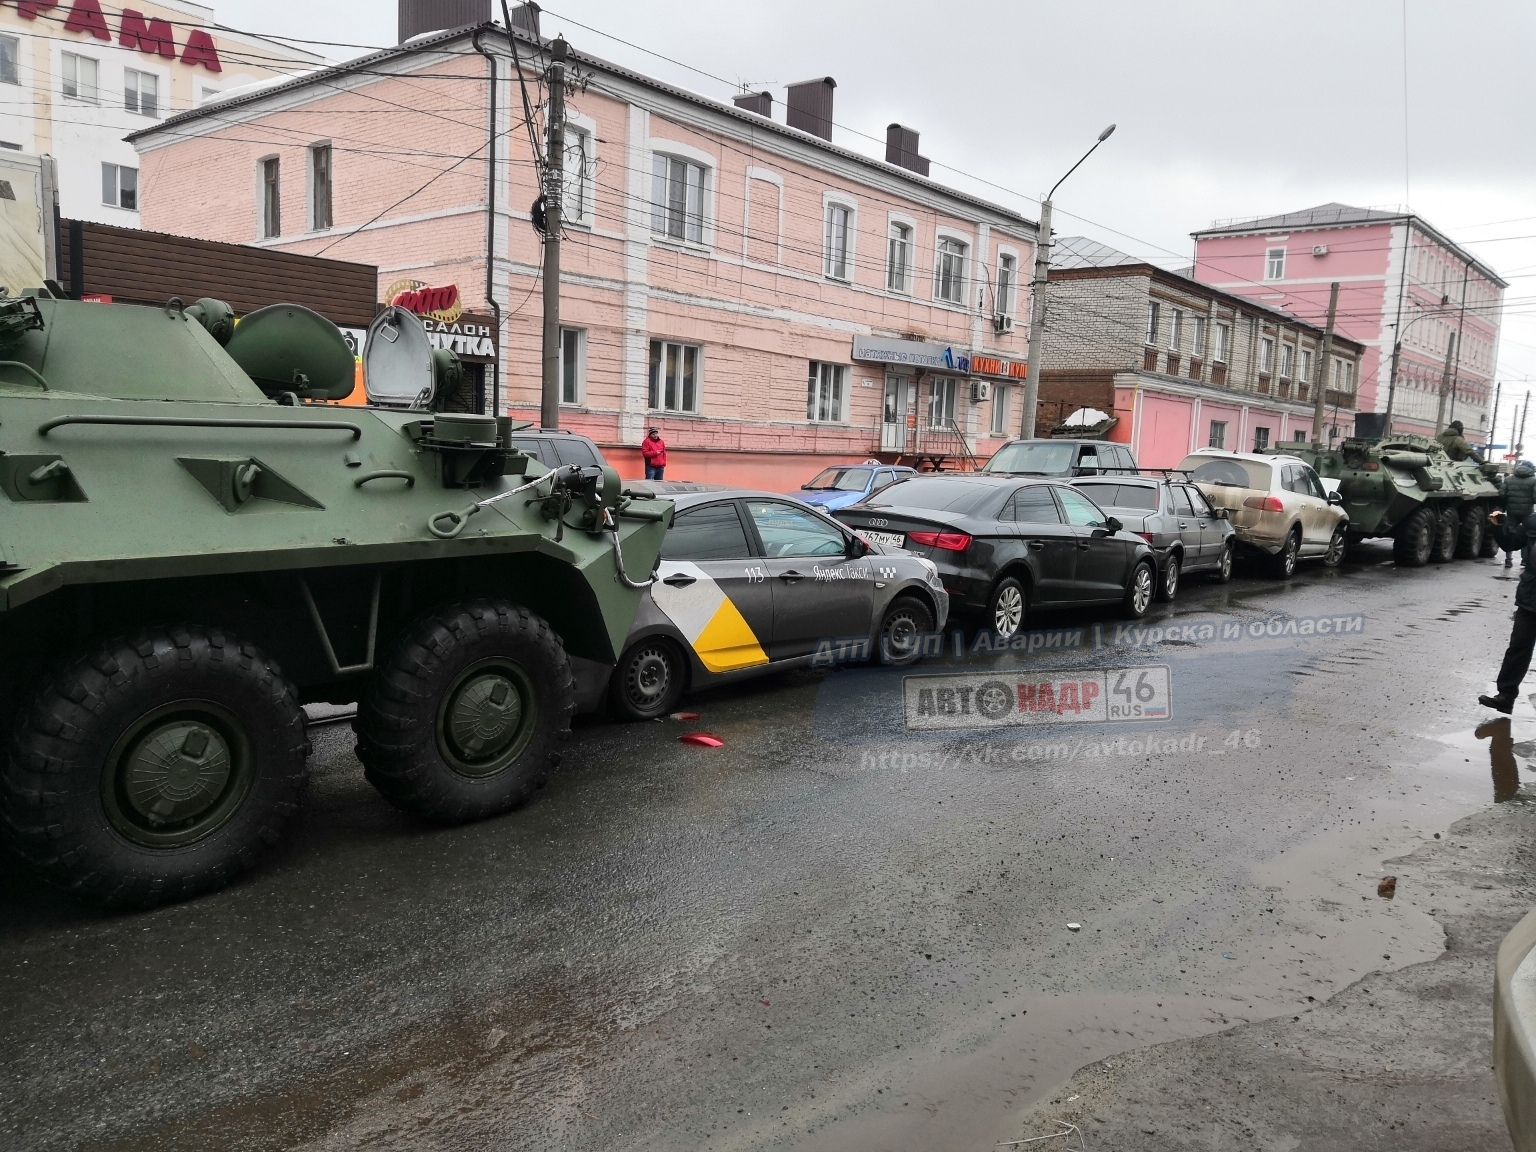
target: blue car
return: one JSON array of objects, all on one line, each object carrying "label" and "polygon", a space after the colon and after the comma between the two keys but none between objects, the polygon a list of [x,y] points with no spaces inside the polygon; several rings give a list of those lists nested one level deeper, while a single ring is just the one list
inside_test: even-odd
[{"label": "blue car", "polygon": [[822,508],[830,512],[859,502],[897,481],[915,474],[915,469],[906,466],[886,465],[874,460],[862,463],[831,466],[825,469],[794,494],[802,501]]}]

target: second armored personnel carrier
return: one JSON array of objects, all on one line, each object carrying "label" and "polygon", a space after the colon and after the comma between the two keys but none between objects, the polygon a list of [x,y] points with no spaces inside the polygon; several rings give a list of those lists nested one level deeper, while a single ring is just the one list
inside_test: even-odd
[{"label": "second armored personnel carrier", "polygon": [[1392,537],[1396,563],[1418,567],[1432,561],[1446,562],[1458,557],[1492,556],[1498,549],[1488,516],[1501,502],[1500,490],[1494,480],[1495,466],[1450,460],[1437,440],[1398,432],[1384,438],[1349,437],[1329,447],[1304,441],[1275,443],[1268,451],[1303,458],[1326,480],[1336,480],[1348,515],[1351,542],[1374,537]]},{"label": "second armored personnel carrier", "polygon": [[212,300],[154,308],[69,301],[42,294],[0,300],[0,831],[50,881],[113,906],[144,906],[217,888],[251,865],[278,837],[303,798],[307,769],[306,702],[357,703],[357,749],[368,779],[391,804],[434,821],[466,821],[510,810],[526,800],[557,761],[579,701],[600,699],[659,551],[671,504],[623,495],[617,474],[603,466],[546,468],[510,446],[514,426],[503,417],[433,411],[433,395],[452,384],[457,367],[408,312],[389,308],[373,322],[367,352],[368,408],[333,406],[353,390],[354,360],[336,327],[303,307],[277,304],[234,323],[228,307]]}]

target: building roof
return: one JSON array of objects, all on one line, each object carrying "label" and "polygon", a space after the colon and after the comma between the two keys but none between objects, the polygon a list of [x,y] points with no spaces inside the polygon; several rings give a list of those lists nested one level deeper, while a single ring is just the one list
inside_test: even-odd
[{"label": "building roof", "polygon": [[[334,81],[352,74],[365,74],[385,64],[490,32],[523,45],[525,49],[543,52],[551,41],[515,29],[510,37],[505,26],[489,22],[413,37],[405,44],[371,53],[343,63],[306,72],[285,82],[246,91],[238,91],[211,104],[184,111],[124,137],[131,144],[148,141],[164,133],[185,139],[186,133],[175,130],[212,114],[226,118],[231,110],[318,84],[334,92]],[[607,73],[760,130],[766,130],[868,168],[993,213],[1034,233],[1037,223],[1012,210],[949,187],[905,169],[834,144],[822,138],[727,103],[667,83],[573,48],[566,55],[570,63]]]},{"label": "building roof", "polygon": [[1408,209],[1361,208],[1335,202],[1325,204],[1294,212],[1243,219],[1216,220],[1209,228],[1190,234],[1196,239],[1216,236],[1279,232],[1380,223],[1407,223],[1418,228],[1438,244],[1455,253],[1461,261],[1469,263],[1502,289],[1509,286],[1495,271]]},{"label": "building roof", "polygon": [[1050,263],[1052,270],[1119,267],[1146,263],[1145,261],[1086,237],[1073,236],[1053,239],[1051,246]]}]

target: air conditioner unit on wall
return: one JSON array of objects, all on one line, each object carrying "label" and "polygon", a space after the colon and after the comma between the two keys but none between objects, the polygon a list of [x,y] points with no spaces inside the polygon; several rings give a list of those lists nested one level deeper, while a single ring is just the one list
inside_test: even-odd
[{"label": "air conditioner unit on wall", "polygon": [[1316,257],[1326,256],[1329,251],[1328,247],[1325,245],[1314,245],[1312,248],[1312,254]]},{"label": "air conditioner unit on wall", "polygon": [[999,333],[1004,333],[1011,332],[1014,327],[1014,317],[1010,315],[1005,315],[999,314],[994,317],[994,324],[995,330]]},{"label": "air conditioner unit on wall", "polygon": [[989,382],[983,381],[975,381],[972,385],[972,400],[977,402],[989,400],[991,387]]}]

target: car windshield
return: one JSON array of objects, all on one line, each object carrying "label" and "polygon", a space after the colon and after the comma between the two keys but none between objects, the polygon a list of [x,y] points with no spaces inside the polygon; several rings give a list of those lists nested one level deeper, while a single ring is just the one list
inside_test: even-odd
[{"label": "car windshield", "polygon": [[1020,473],[1026,472],[1050,475],[1061,475],[1071,471],[1076,445],[1069,443],[1041,442],[1019,442],[1004,446],[988,461],[983,470],[987,472]]},{"label": "car windshield", "polygon": [[1191,455],[1180,464],[1179,469],[1189,472],[1192,481],[1214,486],[1243,488],[1268,492],[1271,488],[1272,478],[1271,466],[1267,463],[1219,457],[1206,457]]},{"label": "car windshield", "polygon": [[1001,496],[1002,491],[994,482],[980,483],[957,478],[915,477],[902,480],[885,488],[866,502],[866,506],[896,507],[968,513],[990,498]]},{"label": "car windshield", "polygon": [[1137,510],[1157,510],[1161,503],[1158,490],[1154,485],[1138,484],[1087,483],[1074,485],[1102,507]]},{"label": "car windshield", "polygon": [[859,492],[866,490],[869,484],[872,471],[869,467],[832,467],[824,470],[808,483],[803,486],[803,490],[833,490]]}]

